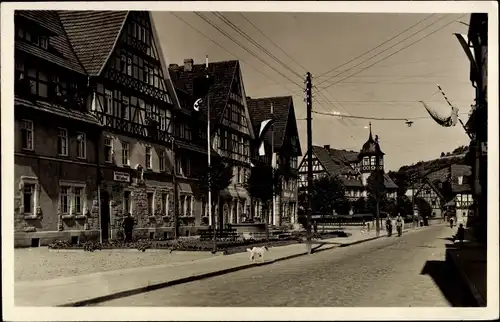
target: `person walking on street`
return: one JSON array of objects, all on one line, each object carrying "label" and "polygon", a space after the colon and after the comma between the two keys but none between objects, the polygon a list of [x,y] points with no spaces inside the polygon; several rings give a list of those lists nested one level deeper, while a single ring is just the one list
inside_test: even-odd
[{"label": "person walking on street", "polygon": [[389,238],[392,234],[392,221],[390,217],[391,216],[387,216],[386,223],[386,228]]},{"label": "person walking on street", "polygon": [[402,234],[403,220],[400,214],[398,213],[397,217],[396,218],[396,226],[398,234],[398,236],[401,236]]},{"label": "person walking on street", "polygon": [[453,228],[454,226],[454,218],[451,216],[449,220],[450,222],[450,228]]}]

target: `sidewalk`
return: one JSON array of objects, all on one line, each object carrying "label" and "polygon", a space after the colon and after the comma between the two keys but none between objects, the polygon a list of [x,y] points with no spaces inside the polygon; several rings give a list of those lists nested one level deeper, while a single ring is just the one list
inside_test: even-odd
[{"label": "sidewalk", "polygon": [[[487,262],[486,260],[487,256],[486,246],[480,244],[473,240],[468,229],[466,229],[465,239],[463,247],[461,248],[456,244],[451,244],[446,251],[446,259],[457,269],[459,276],[470,291],[477,303],[479,307],[485,307],[487,302],[486,292],[487,288],[487,272],[486,268]],[[453,229],[453,233],[457,232]]]},{"label": "sidewalk", "polygon": [[[165,287],[232,272],[260,265],[266,265],[277,261],[289,259],[307,254],[305,243],[271,248],[266,254],[264,263],[258,262],[254,263],[250,262],[248,253],[240,253],[224,256],[218,256],[187,262],[181,262],[145,267],[133,268],[39,281],[15,282],[15,306],[80,306],[89,305],[116,298],[128,296]],[[381,232],[380,237],[376,237],[374,231],[364,234],[359,230],[357,231],[349,231],[352,235],[346,238],[336,238],[316,241],[312,248],[319,247],[315,252],[354,244],[386,236]],[[162,252],[158,252],[156,256],[162,256]]]}]

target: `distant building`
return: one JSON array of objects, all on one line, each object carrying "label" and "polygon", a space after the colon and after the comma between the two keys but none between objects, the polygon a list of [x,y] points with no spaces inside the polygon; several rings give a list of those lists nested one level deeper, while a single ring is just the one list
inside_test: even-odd
[{"label": "distant building", "polygon": [[[456,217],[457,223],[467,223],[468,217],[474,215],[471,207],[473,203],[473,199],[471,182],[470,180],[472,173],[471,167],[467,165],[455,164],[451,164],[450,166],[426,175],[429,181],[434,183],[435,185],[440,184],[443,197],[447,198],[442,206],[443,210],[447,212],[447,215],[452,215]],[[449,196],[446,195],[446,189],[449,189]]]},{"label": "distant building", "polygon": [[[313,146],[313,160],[313,178],[317,179],[323,176],[336,176],[341,180],[344,185],[347,198],[354,200],[368,196],[367,183],[369,177],[376,169],[376,157],[378,154],[380,160],[379,169],[384,171],[384,154],[381,150],[378,142],[374,140],[370,126],[369,137],[359,152],[333,149],[328,145],[322,147],[318,146]],[[385,172],[383,178],[387,197],[396,199],[397,194],[397,186]],[[302,160],[299,169],[299,187],[307,187],[307,153]]]},{"label": "distant building", "polygon": [[440,188],[428,178],[426,177],[419,182],[414,184],[409,187],[405,194],[411,202],[414,199],[421,198],[427,202],[431,208],[431,216],[440,218],[444,216],[443,207],[443,195]]},{"label": "distant building", "polygon": [[[297,204],[298,158],[301,154],[301,150],[292,96],[284,96],[282,97],[256,98],[253,99],[247,98],[248,105],[255,132],[258,133],[261,122],[271,118],[271,102],[273,105],[273,117],[275,121],[273,126],[274,140],[271,137],[271,132],[270,130],[264,138],[265,154],[264,158],[267,163],[271,165],[271,142],[274,141],[274,149],[276,154],[277,166],[280,167],[285,175],[282,182],[282,190],[281,195],[276,197],[276,209],[274,218],[270,218],[270,224],[278,226],[295,223],[297,218]],[[262,206],[258,200],[254,201],[255,209],[255,215],[262,218]]]}]

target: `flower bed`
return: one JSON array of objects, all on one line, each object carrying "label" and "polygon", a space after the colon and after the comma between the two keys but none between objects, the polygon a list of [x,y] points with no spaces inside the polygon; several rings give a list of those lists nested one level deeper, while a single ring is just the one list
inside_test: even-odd
[{"label": "flower bed", "polygon": [[[51,249],[80,249],[91,252],[96,250],[111,249],[137,249],[143,252],[149,249],[163,249],[173,251],[213,251],[213,240],[203,241],[198,239],[190,238],[189,239],[167,240],[136,240],[131,242],[127,242],[112,240],[103,243],[95,242],[87,242],[80,244],[74,244],[64,241],[57,241],[47,247]],[[250,239],[226,240],[216,240],[217,250],[227,253],[235,253],[232,251],[227,251],[230,249],[259,244],[276,246],[274,245],[288,244],[300,242],[297,237],[291,237],[284,239],[270,239],[268,243],[262,240]]]}]

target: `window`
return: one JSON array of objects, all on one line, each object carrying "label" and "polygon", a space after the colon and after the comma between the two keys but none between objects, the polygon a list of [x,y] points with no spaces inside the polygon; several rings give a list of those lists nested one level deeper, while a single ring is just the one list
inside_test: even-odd
[{"label": "window", "polygon": [[59,128],[58,141],[58,154],[62,156],[67,156],[68,154],[68,135],[67,130],[63,128]]},{"label": "window", "polygon": [[146,149],[145,155],[146,159],[145,161],[146,165],[146,169],[152,169],[152,162],[151,147],[147,146]]},{"label": "window", "polygon": [[148,214],[153,215],[154,213],[154,193],[147,193],[148,209]]},{"label": "window", "polygon": [[127,75],[132,76],[132,58],[128,57],[127,60]]},{"label": "window", "polygon": [[105,137],[104,140],[104,150],[105,156],[104,158],[105,162],[110,163],[112,162],[112,139],[109,137]]},{"label": "window", "polygon": [[121,113],[121,117],[126,120],[128,120],[130,119],[129,114],[129,101],[130,103],[129,97],[125,96],[122,97]]},{"label": "window", "polygon": [[132,201],[131,196],[131,192],[129,191],[124,191],[123,202],[123,210],[124,214],[131,214],[132,205],[131,203]]},{"label": "window", "polygon": [[34,198],[35,186],[34,184],[24,184],[23,193],[23,199],[24,213],[29,214],[35,213],[34,212],[34,206],[35,202]]},{"label": "window", "polygon": [[185,213],[187,216],[191,216],[192,214],[192,205],[193,197],[191,196],[186,196],[186,213]]},{"label": "window", "polygon": [[61,186],[60,189],[60,209],[61,213],[65,214],[69,213],[69,193],[70,187],[66,186]]},{"label": "window", "polygon": [[33,121],[29,120],[22,120],[21,123],[21,127],[22,145],[22,149],[31,150],[33,150]]},{"label": "window", "polygon": [[83,192],[83,188],[81,187],[75,187],[73,188],[74,192],[74,199],[73,212],[77,214],[82,214],[82,208]]},{"label": "window", "polygon": [[81,133],[77,133],[77,157],[80,158],[85,159],[86,157],[86,138],[85,134],[80,132]]},{"label": "window", "polygon": [[130,161],[129,154],[130,144],[127,142],[122,141],[122,165],[126,166],[130,166]]},{"label": "window", "polygon": [[463,176],[459,176],[458,179],[458,184],[461,185],[463,184]]},{"label": "window", "polygon": [[374,166],[376,163],[376,157],[374,156],[372,156],[370,160],[371,161],[371,165]]},{"label": "window", "polygon": [[40,39],[40,47],[42,47],[44,49],[48,49],[48,38],[45,36],[41,36]]},{"label": "window", "polygon": [[181,195],[179,199],[180,199],[179,205],[180,211],[181,214],[184,215],[186,214],[186,197],[185,195]]},{"label": "window", "polygon": [[164,170],[165,172],[165,166],[166,152],[162,150],[159,154],[159,171],[163,172]]},{"label": "window", "polygon": [[241,169],[240,167],[236,167],[237,169],[237,183],[241,183]]},{"label": "window", "polygon": [[168,215],[169,209],[169,195],[167,193],[163,193],[162,196],[162,204],[161,202],[162,208],[162,214],[164,215]]},{"label": "window", "polygon": [[111,90],[107,90],[106,88],[105,92],[104,111],[104,113],[109,114],[111,114],[113,103],[113,93]]}]

